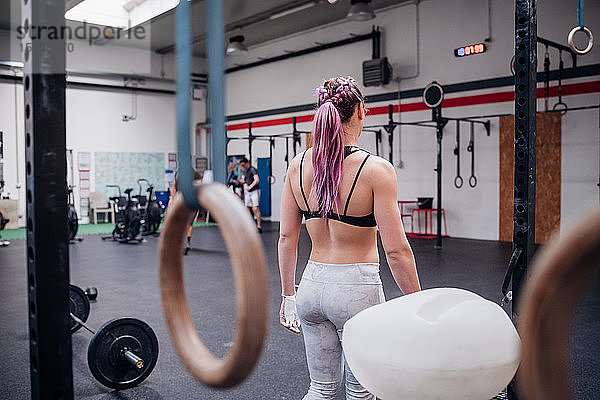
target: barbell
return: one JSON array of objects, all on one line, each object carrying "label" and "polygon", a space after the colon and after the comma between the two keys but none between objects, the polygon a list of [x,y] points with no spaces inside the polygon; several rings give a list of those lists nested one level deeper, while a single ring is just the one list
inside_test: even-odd
[{"label": "barbell", "polygon": [[87,293],[80,288],[74,285],[70,285],[70,301],[71,333],[75,332],[82,327],[94,335],[88,347],[87,360],[92,375],[102,384],[113,389],[126,389],[137,385],[143,381],[149,376],[156,364],[159,350],[157,337],[151,327],[141,320],[129,317],[114,319],[106,323],[96,332],[86,325],[90,310],[90,305]]}]

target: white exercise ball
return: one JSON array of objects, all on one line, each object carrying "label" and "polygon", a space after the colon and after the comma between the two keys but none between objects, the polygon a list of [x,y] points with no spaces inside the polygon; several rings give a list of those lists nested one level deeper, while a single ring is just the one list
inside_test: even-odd
[{"label": "white exercise ball", "polygon": [[465,400],[487,400],[495,396],[510,382],[518,367],[520,352],[520,340],[512,322],[500,306],[471,292],[455,288],[436,288],[410,294],[364,310],[348,320],[344,326],[342,341],[345,356],[350,368],[359,382],[372,393],[384,400],[403,399],[420,400],[458,399]]}]

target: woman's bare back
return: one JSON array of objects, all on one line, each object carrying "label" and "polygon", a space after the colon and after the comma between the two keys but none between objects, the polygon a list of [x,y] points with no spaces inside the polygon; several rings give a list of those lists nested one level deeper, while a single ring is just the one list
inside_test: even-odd
[{"label": "woman's bare back", "polygon": [[[354,226],[334,219],[312,218],[305,223],[312,242],[311,260],[319,262],[338,264],[365,262],[379,262],[379,257],[377,249],[377,228]],[[372,177],[379,163],[378,157],[370,156],[360,172],[359,176],[348,203],[347,215],[359,217],[366,216],[373,213],[373,199]],[[302,179],[304,191],[311,211],[318,211],[316,196],[310,195],[314,174],[312,162],[312,148],[306,151],[303,163],[301,154],[294,158],[288,172],[293,194],[299,209],[303,211],[307,211],[300,185],[300,167],[302,161]],[[356,151],[345,159],[343,165],[343,173],[340,187],[339,206],[333,210],[338,214],[343,214],[346,203],[358,171],[368,153],[364,151]]]}]

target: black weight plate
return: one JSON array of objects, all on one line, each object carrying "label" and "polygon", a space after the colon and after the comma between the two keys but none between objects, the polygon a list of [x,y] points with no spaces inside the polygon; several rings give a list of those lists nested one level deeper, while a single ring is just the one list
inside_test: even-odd
[{"label": "black weight plate", "polygon": [[127,214],[128,226],[126,234],[128,240],[135,240],[140,232],[141,224],[141,217],[139,211],[133,208],[129,208],[126,210]]},{"label": "black weight plate", "polygon": [[[137,385],[146,379],[152,371],[157,362],[159,349],[157,337],[151,327],[144,322],[134,318],[118,318],[105,323],[97,332],[92,339],[88,348],[88,365],[93,375],[101,384],[114,389],[126,389]],[[122,354],[125,347],[142,359],[144,363],[143,368],[138,368],[128,362]]]},{"label": "black weight plate", "polygon": [[147,221],[146,221],[148,228],[147,232],[151,234],[155,233],[158,229],[160,225],[161,219],[161,210],[159,205],[155,202],[151,202],[148,207],[147,216]]},{"label": "black weight plate", "polygon": [[[74,285],[70,285],[69,291],[70,305],[70,312],[84,322],[86,322],[89,316],[90,310],[90,305],[88,297],[82,289]],[[70,330],[72,334],[81,328],[80,324],[71,319]]]},{"label": "black weight plate", "polygon": [[70,204],[68,207],[68,218],[69,236],[69,240],[71,241],[75,239],[77,233],[78,227],[78,216],[77,214],[74,206]]}]

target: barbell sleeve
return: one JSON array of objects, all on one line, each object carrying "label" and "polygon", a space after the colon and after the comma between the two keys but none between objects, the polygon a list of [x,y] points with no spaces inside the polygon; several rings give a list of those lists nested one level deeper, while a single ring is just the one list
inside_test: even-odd
[{"label": "barbell sleeve", "polygon": [[138,356],[134,353],[127,349],[126,348],[124,352],[123,353],[124,358],[130,363],[134,366],[139,369],[143,368],[144,364],[144,363],[143,359]]}]

